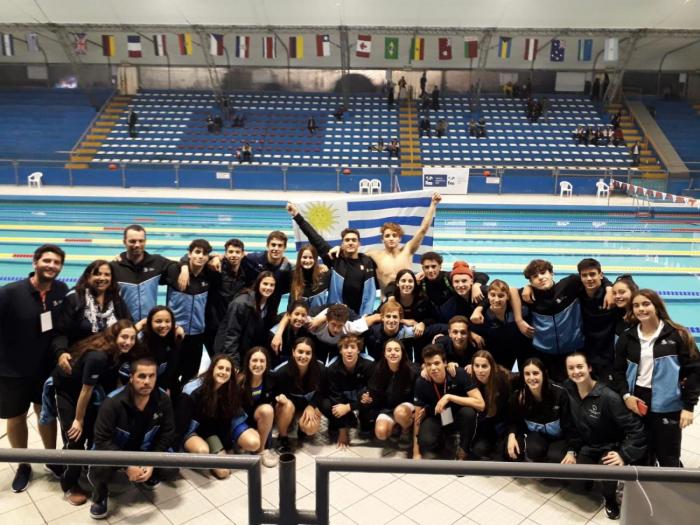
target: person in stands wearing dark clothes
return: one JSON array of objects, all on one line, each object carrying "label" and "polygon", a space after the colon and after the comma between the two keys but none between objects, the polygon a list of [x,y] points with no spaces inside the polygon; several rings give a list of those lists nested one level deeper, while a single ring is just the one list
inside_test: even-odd
[{"label": "person in stands wearing dark clothes", "polygon": [[260,437],[260,447],[256,452],[261,455],[263,465],[267,467],[275,467],[278,463],[278,456],[269,446],[274,419],[274,408],[276,404],[276,391],[274,379],[270,367],[270,360],[268,351],[263,346],[254,346],[246,352],[243,359],[242,370],[239,381],[242,392],[242,406],[248,417],[248,426],[257,430]]},{"label": "person in stands wearing dark clothes", "polygon": [[157,303],[158,284],[166,284],[165,280],[171,267],[178,264],[157,254],[151,254],[145,251],[146,243],[146,231],[141,225],[133,224],[124,229],[123,240],[126,251],[121,253],[116,261],[110,262],[112,273],[112,280],[118,283],[121,296],[127,306],[133,321],[137,322],[146,317],[148,313]]},{"label": "person in stands wearing dark clothes", "polygon": [[[91,450],[93,443],[93,432],[98,409],[107,394],[118,386],[118,372],[120,364],[125,361],[136,342],[136,331],[131,320],[122,319],[104,330],[79,342],[71,348],[71,371],[67,374],[58,365],[52,374],[55,391],[55,401],[65,449],[72,450]],[[66,468],[61,477],[61,487],[68,502],[73,505],[83,505],[89,497],[78,485],[82,466],[72,465]]]},{"label": "person in stands wearing dark clothes", "polygon": [[308,337],[312,335],[307,326],[309,319],[309,308],[306,302],[298,299],[293,301],[288,305],[288,309],[282,318],[279,324],[272,328],[273,335],[270,346],[274,354],[272,358],[275,366],[291,358],[292,348],[296,340],[300,337]]},{"label": "person in stands wearing dark clothes", "polygon": [[550,381],[544,364],[538,358],[528,358],[523,364],[516,390],[512,393],[509,403],[508,423],[509,427],[506,448],[506,460],[560,463],[566,452],[567,443],[563,433],[561,421],[562,413],[568,412],[568,396],[562,387]]},{"label": "person in stands wearing dark clothes", "polygon": [[309,131],[310,135],[313,135],[320,129],[316,123],[314,116],[310,116],[307,121],[307,130]]},{"label": "person in stands wearing dark clothes", "polygon": [[383,357],[377,361],[368,385],[369,393],[372,400],[370,419],[375,421],[374,434],[378,440],[385,441],[389,439],[397,428],[400,432],[400,444],[410,447],[413,442],[413,389],[418,373],[418,367],[410,362],[402,342],[396,339],[390,339],[385,342]]},{"label": "person in stands wearing dark clothes", "polygon": [[[171,449],[176,439],[175,424],[172,405],[168,396],[156,387],[157,373],[157,364],[150,358],[139,358],[131,363],[129,383],[111,393],[101,406],[98,413],[94,433],[95,449],[106,451],[138,451],[165,452]],[[93,519],[104,519],[108,513],[109,483],[118,467],[102,466],[90,466],[88,474],[88,478],[93,487],[90,514]],[[127,477],[133,483],[142,484],[147,489],[155,489],[162,478],[173,476],[178,471],[173,469],[163,469],[155,472],[153,467],[137,466],[128,466],[126,470]]]},{"label": "person in stands wearing dark clothes", "polygon": [[[368,383],[373,371],[374,362],[360,353],[362,346],[362,341],[360,337],[355,335],[343,335],[339,342],[339,350],[340,356],[327,367],[326,374],[326,385],[321,410],[328,419],[329,432],[332,436],[337,433],[336,443],[339,448],[347,448],[350,444],[349,429],[357,425],[358,418],[360,433],[369,433],[371,428],[370,411],[372,399],[368,389]],[[354,416],[357,410],[358,416]]]},{"label": "person in stands wearing dark clothes", "polygon": [[129,311],[119,294],[119,288],[116,282],[112,278],[112,269],[107,261],[98,259],[89,264],[86,268],[73,289],[67,293],[57,315],[55,330],[56,334],[51,342],[52,350],[59,364],[69,370],[70,366],[68,348],[79,341],[101,331],[122,319],[130,319]]},{"label": "person in stands wearing dark clothes", "polygon": [[[567,355],[584,348],[585,344],[582,322],[581,297],[585,292],[581,277],[577,274],[568,276],[555,283],[552,264],[547,260],[535,259],[528,264],[523,273],[530,283],[521,292],[524,301],[529,304],[532,326],[523,320],[521,310],[514,304],[515,318],[522,333],[533,337],[534,356],[540,358],[547,366],[550,377],[555,380],[562,379],[564,375],[564,361]],[[612,305],[612,283],[603,277],[602,284],[605,290],[603,307]]]},{"label": "person in stands wearing dark clothes", "polygon": [[172,310],[166,306],[159,305],[154,307],[149,313],[146,320],[137,323],[136,327],[140,337],[140,341],[146,353],[155,360],[158,366],[157,386],[165,391],[172,397],[177,397],[180,388],[179,377],[180,341],[176,334],[175,316]]},{"label": "person in stands wearing dark clothes", "polygon": [[498,365],[492,355],[487,350],[478,350],[472,358],[471,367],[471,374],[475,380],[485,402],[485,409],[478,414],[476,430],[472,443],[471,452],[475,459],[502,461],[503,457],[504,446],[507,435],[507,424],[508,404],[511,393],[509,371]]},{"label": "person in stands wearing dark clothes", "polygon": [[451,318],[448,324],[447,335],[441,335],[435,338],[435,344],[439,345],[445,352],[447,363],[462,368],[466,368],[471,362],[473,355],[477,349],[472,343],[470,339],[469,321],[466,317],[457,315]]},{"label": "person in stands wearing dark clothes", "polygon": [[428,378],[418,377],[414,387],[414,405],[416,406],[414,418],[414,431],[417,435],[418,453],[413,453],[413,459],[421,459],[426,452],[434,452],[444,446],[444,438],[455,428],[459,433],[459,447],[456,455],[459,460],[466,459],[476,429],[477,413],[485,410],[485,402],[475,381],[463,369],[458,368],[454,376],[447,372],[447,363],[443,349],[437,345],[427,345],[422,352],[423,362]]},{"label": "person in stands wearing dark clothes", "polygon": [[[214,356],[208,369],[197,378],[185,385],[178,401],[176,415],[176,426],[179,439],[185,452],[200,454],[214,454],[225,455],[233,451],[236,446],[246,452],[257,452],[260,447],[260,437],[257,430],[248,426],[248,416],[242,408],[242,391],[235,376],[234,364],[230,356],[219,354]],[[231,470],[224,468],[214,468],[211,472],[218,479],[225,479],[230,476]]]},{"label": "person in stands wearing dark clothes", "polygon": [[621,395],[628,410],[643,419],[648,440],[649,464],[665,467],[680,467],[681,444],[682,430],[692,424],[694,408],[700,394],[700,355],[694,338],[686,328],[670,319],[665,304],[655,291],[643,288],[635,294],[632,301],[631,327],[620,335],[615,350],[616,388]]},{"label": "person in stands wearing dark clothes", "polygon": [[344,119],[344,114],[348,111],[344,104],[342,104],[334,111],[333,116],[335,118],[336,122],[342,122]]},{"label": "person in stands wearing dark clothes", "polygon": [[258,276],[253,285],[252,289],[238,296],[231,302],[224,321],[220,326],[215,341],[215,352],[230,355],[238,371],[240,368],[241,354],[253,346],[266,344],[268,339],[268,333],[276,318],[278,302],[274,297],[276,280],[272,272],[263,271]]},{"label": "person in stands wearing dark clothes", "polygon": [[[36,249],[32,257],[34,271],[25,279],[8,284],[0,288],[0,418],[7,420],[6,429],[9,443],[12,448],[27,448],[28,440],[27,412],[32,405],[38,417],[41,410],[43,386],[54,364],[50,349],[51,341],[56,334],[54,328],[60,306],[69,288],[57,278],[63,267],[65,253],[60,247],[50,244],[44,244]],[[30,482],[32,471],[29,463],[20,463],[12,483],[12,492],[23,492]],[[46,424],[39,422],[38,430],[45,448],[52,449],[56,447],[56,420]],[[59,476],[63,469],[52,465],[48,467],[55,476]]]},{"label": "person in stands wearing dark clothes", "polygon": [[[567,442],[567,452],[561,464],[600,464],[614,466],[621,466],[643,462],[647,453],[647,439],[640,419],[628,410],[620,396],[607,386],[593,379],[591,375],[592,369],[583,353],[575,352],[566,357],[566,367],[569,378],[563,385],[567,393],[569,410],[562,419]],[[620,507],[616,497],[617,481],[601,481],[605,513],[609,519],[619,519]]]},{"label": "person in stands wearing dark clothes", "polygon": [[[524,362],[530,355],[532,351],[531,340],[522,334],[517,325],[511,303],[517,291],[502,280],[496,279],[489,284],[487,293],[488,305],[476,307],[470,319],[471,324],[481,325],[486,346],[499,364],[511,371],[516,360],[520,371]],[[527,319],[530,314],[525,307],[521,307],[523,317]]]},{"label": "person in stands wearing dark clothes", "polygon": [[275,368],[273,375],[277,390],[275,414],[275,418],[278,431],[278,449],[280,453],[291,451],[288,433],[294,418],[298,417],[298,441],[307,436],[312,436],[319,431],[321,422],[321,412],[319,408],[322,400],[321,390],[326,370],[322,363],[315,358],[313,340],[308,337],[300,337],[294,343],[291,359]]},{"label": "person in stands wearing dark clothes", "polygon": [[207,265],[212,248],[209,242],[204,239],[195,239],[189,244],[187,262],[189,281],[186,287],[180,291],[178,287],[179,268],[175,266],[170,267],[166,280],[168,284],[167,295],[167,303],[175,315],[176,322],[184,331],[185,337],[181,343],[178,374],[181,378],[181,384],[184,385],[198,374],[205,338],[205,313],[208,296],[211,291],[216,280],[214,271],[209,269]]}]

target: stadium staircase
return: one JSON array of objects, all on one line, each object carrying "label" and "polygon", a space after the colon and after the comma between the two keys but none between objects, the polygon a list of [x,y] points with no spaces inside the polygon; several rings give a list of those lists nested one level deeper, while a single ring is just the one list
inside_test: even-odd
[{"label": "stadium staircase", "polygon": [[65,168],[76,169],[87,169],[102,145],[110,133],[121,118],[126,118],[126,112],[133,97],[124,95],[116,95],[107,103],[102,112],[94,122],[77,146],[71,151],[70,162],[65,165]]},{"label": "stadium staircase", "polygon": [[401,174],[408,176],[421,176],[423,165],[421,159],[421,148],[419,134],[416,122],[415,106],[408,100],[403,100],[400,110],[399,122],[400,128],[400,139],[401,149],[400,153],[401,169]]}]

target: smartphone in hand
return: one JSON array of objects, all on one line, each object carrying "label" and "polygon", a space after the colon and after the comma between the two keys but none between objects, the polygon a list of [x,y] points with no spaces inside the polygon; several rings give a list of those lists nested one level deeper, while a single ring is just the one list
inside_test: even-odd
[{"label": "smartphone in hand", "polygon": [[637,408],[641,416],[646,416],[648,412],[648,405],[643,401],[638,399],[637,402]]}]

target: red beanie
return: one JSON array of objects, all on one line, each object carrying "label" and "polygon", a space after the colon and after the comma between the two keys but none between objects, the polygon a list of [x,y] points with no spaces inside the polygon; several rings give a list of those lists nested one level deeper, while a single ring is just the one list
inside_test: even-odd
[{"label": "red beanie", "polygon": [[474,272],[466,261],[457,261],[453,263],[453,265],[450,277],[451,280],[456,275],[464,274],[469,275],[473,280]]}]

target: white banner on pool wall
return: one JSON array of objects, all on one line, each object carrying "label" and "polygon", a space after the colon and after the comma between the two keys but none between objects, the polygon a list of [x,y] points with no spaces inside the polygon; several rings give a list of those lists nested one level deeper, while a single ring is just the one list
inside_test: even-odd
[{"label": "white banner on pool wall", "polygon": [[450,194],[463,195],[468,193],[469,168],[453,168],[423,167],[422,186],[424,190],[434,190],[444,194]]}]

